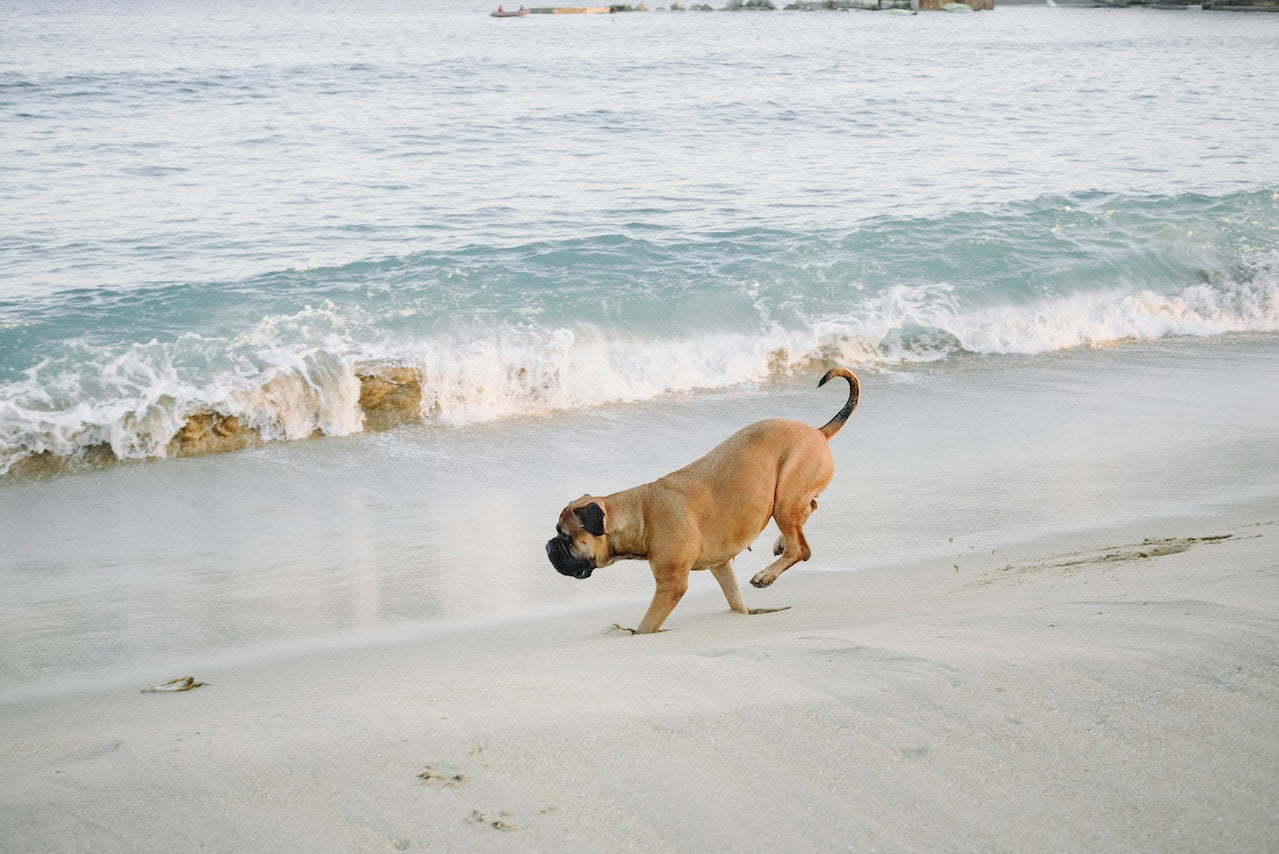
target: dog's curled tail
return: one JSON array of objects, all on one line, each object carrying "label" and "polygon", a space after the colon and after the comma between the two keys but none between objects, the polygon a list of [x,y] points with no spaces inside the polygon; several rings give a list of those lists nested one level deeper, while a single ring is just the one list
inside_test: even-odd
[{"label": "dog's curled tail", "polygon": [[850,393],[847,401],[841,410],[826,424],[818,429],[829,440],[840,430],[858,404],[860,389],[859,382],[855,374],[844,368],[833,368],[826,373],[818,383],[818,387],[823,386],[834,377],[844,377],[850,385]]}]

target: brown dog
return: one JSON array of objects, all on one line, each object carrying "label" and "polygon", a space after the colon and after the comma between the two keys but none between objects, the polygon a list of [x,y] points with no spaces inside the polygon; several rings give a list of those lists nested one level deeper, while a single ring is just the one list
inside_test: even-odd
[{"label": "brown dog", "polygon": [[545,544],[549,560],[560,573],[584,580],[596,569],[622,559],[648,559],[656,582],[655,596],[635,633],[656,632],[687,590],[690,570],[709,569],[720,585],[732,610],[748,614],[730,561],[757,538],[772,517],[781,533],[773,551],[778,558],[750,580],[755,587],[767,587],[792,565],[812,555],[801,528],[817,506],[816,499],[833,477],[834,463],[827,443],[841,428],[858,403],[860,383],[852,372],[838,367],[825,373],[818,387],[839,376],[848,380],[851,392],[843,408],[820,429],[787,419],[764,420],[742,429],[694,463],[650,483],[603,497],[583,496],[563,509],[556,527],[558,536]]}]

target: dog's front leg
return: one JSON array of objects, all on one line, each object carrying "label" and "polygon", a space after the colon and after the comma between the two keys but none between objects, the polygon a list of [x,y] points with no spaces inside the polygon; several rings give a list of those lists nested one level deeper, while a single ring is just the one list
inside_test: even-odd
[{"label": "dog's front leg", "polygon": [[687,590],[689,571],[688,567],[653,566],[656,588],[653,598],[645,615],[635,633],[640,634],[656,632]]}]

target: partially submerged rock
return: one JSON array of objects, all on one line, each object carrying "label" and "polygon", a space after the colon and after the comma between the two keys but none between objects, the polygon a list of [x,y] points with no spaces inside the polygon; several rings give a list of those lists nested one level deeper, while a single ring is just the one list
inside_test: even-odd
[{"label": "partially submerged rock", "polygon": [[[423,375],[419,369],[405,365],[369,363],[355,366],[355,377],[359,383],[358,405],[363,415],[362,429],[369,432],[382,431],[404,424],[417,422],[422,419]],[[178,430],[155,456],[187,457],[236,451],[265,442],[263,433],[237,415],[210,409],[188,413]],[[25,479],[38,479],[120,463],[121,459],[109,443],[99,442],[70,452],[38,451],[13,461],[4,475]],[[323,435],[318,427],[312,435]]]},{"label": "partially submerged rock", "polygon": [[237,416],[210,412],[192,414],[170,442],[167,449],[168,455],[180,457],[235,451],[259,443],[262,439],[256,430],[242,423]]},{"label": "partially submerged rock", "polygon": [[422,375],[416,368],[393,365],[376,365],[357,370],[357,376],[361,384],[359,403],[365,417],[365,430],[370,431],[384,430],[399,424],[417,421],[421,416],[422,386]]}]

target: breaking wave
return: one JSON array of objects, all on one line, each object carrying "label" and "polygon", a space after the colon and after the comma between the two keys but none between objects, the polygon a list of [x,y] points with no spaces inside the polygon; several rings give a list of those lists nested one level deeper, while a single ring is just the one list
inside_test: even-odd
[{"label": "breaking wave", "polygon": [[[369,263],[277,273],[227,287],[169,287],[66,301],[35,318],[0,304],[0,344],[44,336],[33,350],[48,354],[34,365],[15,367],[12,355],[0,388],[0,475],[28,459],[141,459],[228,450],[260,442],[345,435],[416,420],[455,426],[767,381],[828,363],[886,368],[968,354],[1039,354],[1121,340],[1279,330],[1279,259],[1275,194],[1251,193],[1229,198],[1119,199],[1097,194],[917,220],[868,222],[843,235],[803,235],[772,231],[725,233],[682,242],[613,235],[508,248],[472,248]],[[125,330],[141,313],[158,319],[144,342]]]}]

